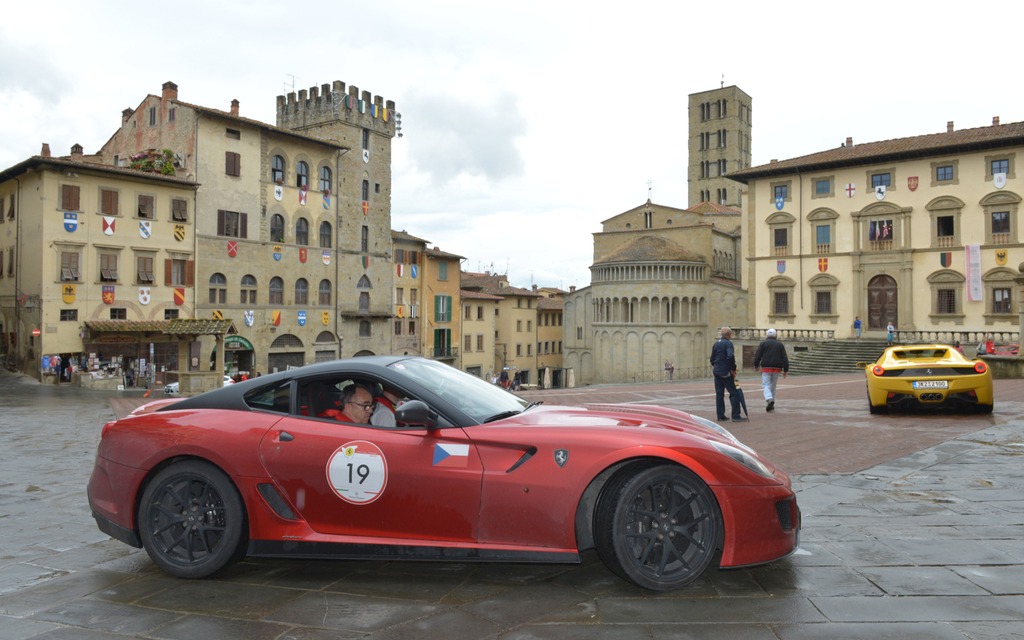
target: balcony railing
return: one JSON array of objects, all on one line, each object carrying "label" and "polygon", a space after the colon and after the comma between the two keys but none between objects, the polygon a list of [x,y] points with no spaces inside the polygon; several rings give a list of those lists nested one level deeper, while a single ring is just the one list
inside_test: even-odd
[{"label": "balcony railing", "polygon": [[431,352],[433,358],[443,360],[450,359],[454,359],[458,357],[458,347],[440,347],[434,346]]}]

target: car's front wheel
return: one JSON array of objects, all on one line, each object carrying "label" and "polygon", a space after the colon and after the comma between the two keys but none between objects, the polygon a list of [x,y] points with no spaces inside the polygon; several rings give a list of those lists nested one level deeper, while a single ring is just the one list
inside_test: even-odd
[{"label": "car's front wheel", "polygon": [[246,514],[241,498],[228,476],[215,466],[202,461],[191,460],[176,463],[160,471],[148,485],[143,494],[139,509],[139,530],[143,545],[153,562],[169,574],[183,578],[200,578],[208,576],[230,565],[244,553],[247,534]]},{"label": "car's front wheel", "polygon": [[622,473],[611,480],[599,503],[595,517],[595,540],[598,554],[609,568],[621,577],[647,589],[666,590],[682,587],[699,577],[713,560],[721,543],[723,532],[722,519],[716,499],[707,485],[692,472],[678,465],[666,464],[646,468],[634,473]]}]

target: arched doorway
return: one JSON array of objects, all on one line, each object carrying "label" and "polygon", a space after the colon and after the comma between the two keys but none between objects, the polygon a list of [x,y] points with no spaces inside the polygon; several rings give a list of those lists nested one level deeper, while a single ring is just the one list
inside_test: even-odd
[{"label": "arched doorway", "polygon": [[868,284],[868,330],[884,330],[889,322],[892,322],[893,326],[898,327],[898,288],[895,279],[888,275],[882,274],[871,279]]}]

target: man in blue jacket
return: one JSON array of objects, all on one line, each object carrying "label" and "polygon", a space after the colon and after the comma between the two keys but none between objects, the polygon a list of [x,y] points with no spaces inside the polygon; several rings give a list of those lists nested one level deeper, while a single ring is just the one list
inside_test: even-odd
[{"label": "man in blue jacket", "polygon": [[788,358],[784,344],[777,339],[777,333],[775,329],[767,329],[766,339],[760,343],[755,352],[753,366],[761,371],[763,393],[766,403],[766,412],[774,411],[777,383],[780,372],[784,378],[788,375],[789,363]]},{"label": "man in blue jacket", "polygon": [[728,389],[733,422],[745,422],[749,420],[741,416],[738,394],[735,384],[735,377],[737,368],[733,343],[731,342],[732,332],[731,327],[725,326],[720,329],[720,337],[713,345],[710,358],[715,384],[716,406],[717,418],[720,422],[730,420],[725,414],[724,392]]}]

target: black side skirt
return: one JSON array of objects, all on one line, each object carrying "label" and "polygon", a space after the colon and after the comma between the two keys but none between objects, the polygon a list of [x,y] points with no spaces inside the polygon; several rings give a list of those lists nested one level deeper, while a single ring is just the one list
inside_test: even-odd
[{"label": "black side skirt", "polygon": [[580,564],[579,553],[564,552],[520,551],[391,545],[380,545],[266,540],[251,540],[248,547],[248,555],[264,557],[296,557],[330,559],[391,559],[476,562],[512,562],[566,564]]}]

